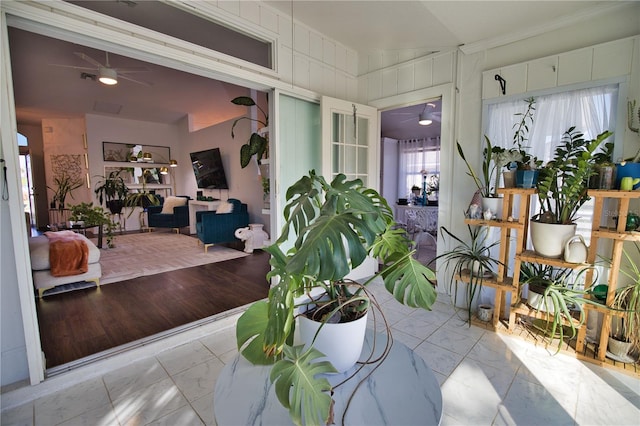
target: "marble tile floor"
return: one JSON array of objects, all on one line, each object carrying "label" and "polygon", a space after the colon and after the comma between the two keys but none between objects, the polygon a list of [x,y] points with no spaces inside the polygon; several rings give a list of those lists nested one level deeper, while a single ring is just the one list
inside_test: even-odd
[{"label": "marble tile floor", "polygon": [[[442,425],[640,425],[640,378],[585,362],[563,353],[552,356],[545,349],[513,336],[499,334],[466,324],[463,311],[452,307],[446,295],[440,295],[431,313],[401,306],[379,285],[374,292],[393,328],[393,338],[415,350],[430,366],[441,386],[444,404]],[[216,425],[213,410],[213,392],[220,369],[236,355],[234,329],[230,321],[227,327],[92,378],[77,383],[70,387],[6,408],[4,401],[0,422],[1,426],[18,425]]]}]

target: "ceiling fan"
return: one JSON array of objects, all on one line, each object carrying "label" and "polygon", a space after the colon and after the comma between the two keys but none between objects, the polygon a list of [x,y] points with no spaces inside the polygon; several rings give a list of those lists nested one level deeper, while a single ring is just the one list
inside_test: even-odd
[{"label": "ceiling fan", "polygon": [[77,56],[83,60],[94,66],[92,67],[84,67],[71,65],[57,64],[50,64],[56,66],[95,72],[94,81],[96,76],[99,81],[106,85],[113,85],[117,84],[119,78],[149,87],[152,87],[151,83],[144,81],[135,79],[129,76],[130,73],[149,72],[150,70],[146,67],[111,67],[109,60],[109,56],[108,52],[105,52],[105,64],[103,64],[82,52],[72,52]]},{"label": "ceiling fan", "polygon": [[418,124],[427,126],[435,122],[441,122],[441,111],[435,111],[436,105],[432,103],[426,103],[424,107],[421,112],[392,112],[391,115],[409,115],[412,117],[399,121],[402,123],[418,119]]}]

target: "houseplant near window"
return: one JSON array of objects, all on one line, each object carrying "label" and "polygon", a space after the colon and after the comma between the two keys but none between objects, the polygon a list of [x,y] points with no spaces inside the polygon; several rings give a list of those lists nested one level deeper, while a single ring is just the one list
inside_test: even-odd
[{"label": "houseplant near window", "polygon": [[[366,286],[377,278],[382,278],[386,288],[398,301],[412,307],[419,307],[429,310],[437,297],[431,281],[436,274],[413,258],[412,243],[403,230],[397,228],[388,202],[374,190],[364,187],[359,179],[349,181],[341,173],[330,183],[312,171],[286,190],[287,205],[284,210],[285,223],[280,236],[273,245],[265,248],[271,255],[272,270],[266,277],[280,280],[270,290],[268,300],[256,302],[242,315],[237,324],[237,338],[238,348],[246,359],[255,364],[274,364],[271,375],[279,401],[289,412],[293,421],[299,425],[303,420],[308,424],[325,423],[331,418],[332,404],[328,380],[318,375],[337,371],[329,362],[315,362],[324,355],[312,346],[297,345],[293,340],[297,308],[302,312],[314,308],[322,313],[318,326],[321,334],[329,322],[349,323],[365,316],[372,300],[367,294]],[[346,278],[350,271],[363,263],[368,255],[380,260],[381,270],[362,283],[356,283]],[[302,300],[295,299],[305,295],[310,296]],[[322,295],[315,297],[313,291]]]},{"label": "houseplant near window", "polygon": [[112,214],[119,214],[122,210],[124,203],[129,191],[123,179],[120,175],[123,169],[111,171],[106,177],[101,175],[101,180],[98,181],[94,191],[98,199],[100,204],[104,204],[108,207]]},{"label": "houseplant near window", "polygon": [[[520,121],[514,125],[515,130],[513,138],[513,148],[509,149],[513,153],[518,153],[519,157],[514,161],[516,170],[516,186],[521,187],[531,187],[536,184],[538,176],[538,169],[542,162],[532,155],[528,153],[527,148],[530,148],[525,145],[528,140],[529,127],[533,125],[534,120],[535,102],[535,98],[531,97],[524,100],[528,105],[524,113],[514,114],[520,117]],[[527,173],[531,175],[529,178],[526,177]]]},{"label": "houseplant near window", "polygon": [[556,148],[553,159],[542,168],[536,186],[540,203],[540,212],[531,218],[531,238],[535,251],[542,256],[551,257],[561,257],[565,242],[575,234],[576,225],[574,221],[579,208],[590,198],[587,193],[589,180],[594,171],[596,149],[613,133],[606,131],[602,133],[592,140],[584,139],[583,134],[571,127],[564,134],[560,145]]},{"label": "houseplant near window", "polygon": [[440,228],[443,239],[450,238],[458,243],[454,248],[436,257],[434,261],[443,259],[446,270],[451,272],[448,287],[448,293],[454,295],[453,303],[456,304],[458,295],[455,285],[457,281],[456,276],[469,276],[466,291],[466,302],[469,324],[471,326],[472,308],[472,303],[481,289],[485,278],[493,278],[492,270],[502,263],[491,256],[491,249],[500,244],[499,239],[491,243],[487,240],[489,227],[468,225],[470,244],[444,227]]},{"label": "houseplant near window", "polygon": [[[268,149],[268,140],[263,134],[256,132],[251,134],[249,141],[241,146],[240,155],[240,159],[241,167],[244,168],[248,165],[253,155],[256,155],[257,162],[261,165],[261,160],[263,156]],[[232,123],[231,135],[234,139],[234,129],[238,123],[243,120],[255,121],[264,128],[268,128],[268,115],[252,98],[245,96],[239,96],[230,101],[236,105],[250,106],[255,106],[262,115],[263,119],[256,119],[245,116],[237,119]]]},{"label": "houseplant near window", "polygon": [[[611,307],[616,310],[625,312],[625,316],[622,319],[614,317],[610,335],[610,338],[617,341],[627,343],[627,351],[624,353],[614,354],[623,357],[632,352],[636,358],[640,351],[640,268],[638,267],[637,260],[640,255],[640,244],[634,241],[633,245],[635,249],[634,256],[630,255],[628,251],[622,250],[626,260],[627,267],[621,268],[620,272],[630,280],[629,284],[620,287],[615,290],[615,296]],[[611,258],[606,260],[611,266]],[[610,352],[614,353],[613,349],[609,348]]]}]

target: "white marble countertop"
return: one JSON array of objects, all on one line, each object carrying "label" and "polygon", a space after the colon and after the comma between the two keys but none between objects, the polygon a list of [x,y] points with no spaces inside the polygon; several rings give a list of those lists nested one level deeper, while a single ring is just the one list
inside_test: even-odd
[{"label": "white marble countertop", "polygon": [[[442,396],[439,385],[433,373],[424,360],[402,343],[395,341],[387,358],[358,388],[348,408],[343,424],[356,425],[439,425],[442,415]],[[218,425],[285,425],[292,424],[287,411],[278,401],[269,379],[270,366],[254,366],[238,354],[222,371],[217,379],[214,396],[214,406],[215,418]],[[341,425],[346,403],[357,384],[363,378],[374,368],[369,364],[353,378],[335,390],[335,423]],[[368,329],[363,354],[369,354],[374,334]],[[342,374],[329,376],[329,381],[333,384],[338,383],[353,372],[352,370]],[[385,336],[378,333],[376,341],[376,353],[380,353],[386,340]]]}]

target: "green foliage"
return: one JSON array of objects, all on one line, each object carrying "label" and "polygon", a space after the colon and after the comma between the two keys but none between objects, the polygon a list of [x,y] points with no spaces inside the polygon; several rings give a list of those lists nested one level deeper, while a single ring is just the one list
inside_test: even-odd
[{"label": "green foliage", "polygon": [[103,227],[105,232],[107,245],[113,248],[113,232],[115,228],[115,225],[111,219],[109,213],[99,206],[94,206],[93,203],[85,203],[83,202],[79,204],[70,206],[71,214],[69,219],[75,221],[84,221],[86,225],[94,225]]},{"label": "green foliage", "polygon": [[129,191],[124,179],[119,175],[124,169],[112,170],[107,176],[100,176],[101,180],[97,182],[94,192],[98,198],[100,205],[104,202],[108,203],[113,200],[117,200],[124,201]]},{"label": "green foliage", "polygon": [[[258,164],[261,164],[261,160],[268,147],[268,140],[263,136],[257,133],[252,133],[248,142],[241,146],[240,157],[241,167],[244,168],[248,165],[252,156],[256,155]],[[231,99],[231,102],[237,105],[248,106],[248,107],[255,106],[262,113],[263,119],[255,119],[247,116],[236,119],[232,124],[231,135],[233,139],[235,137],[234,130],[238,122],[245,120],[254,121],[258,123],[264,127],[268,127],[268,115],[251,97],[242,96]]]},{"label": "green foliage", "polygon": [[581,132],[575,131],[575,127],[570,127],[563,136],[562,142],[555,150],[554,158],[541,169],[537,184],[538,196],[540,203],[540,211],[536,218],[540,221],[545,223],[568,224],[573,223],[577,210],[590,198],[587,194],[589,179],[593,173],[595,161],[594,154],[603,141],[613,134],[608,131],[603,132],[593,140],[585,140]]},{"label": "green foliage", "polygon": [[[283,405],[289,408],[291,418],[296,422],[316,423],[330,418],[331,397],[325,393],[330,389],[315,377],[319,374],[330,372],[333,368],[330,364],[314,362],[319,355],[312,348],[306,351],[299,347],[292,347],[295,324],[295,298],[315,288],[321,288],[329,300],[321,302],[324,318],[339,316],[342,322],[348,322],[364,315],[369,304],[364,288],[377,277],[381,277],[387,290],[399,301],[413,307],[419,307],[429,310],[437,297],[432,282],[435,278],[434,272],[418,262],[413,256],[412,243],[404,231],[396,229],[392,210],[385,199],[374,190],[364,187],[361,180],[348,180],[341,173],[330,183],[312,171],[287,189],[284,213],[285,222],[278,240],[266,249],[271,255],[271,269],[266,279],[276,278],[277,283],[270,289],[268,300],[257,302],[242,315],[237,324],[237,347],[249,361],[256,364],[276,362],[271,379],[276,380],[276,391]],[[382,265],[380,271],[361,284],[352,283],[344,277],[362,263],[368,256],[378,258]],[[293,243],[292,247],[285,252],[283,247],[289,247]]]},{"label": "green foliage", "polygon": [[[457,297],[457,293],[454,287],[456,280],[455,276],[461,276],[468,272],[469,280],[466,288],[467,306],[467,311],[471,320],[471,303],[481,288],[485,277],[483,271],[491,271],[496,267],[502,264],[499,260],[491,257],[491,249],[499,244],[499,240],[488,242],[488,227],[467,225],[470,243],[454,234],[444,227],[440,227],[443,240],[450,238],[458,244],[452,249],[436,257],[435,261],[443,258],[446,271],[450,273],[448,287],[449,293]],[[475,262],[476,268],[472,267]]]},{"label": "green foliage", "polygon": [[50,189],[55,192],[51,202],[55,203],[58,202],[61,209],[64,208],[65,203],[67,195],[71,195],[71,198],[74,198],[72,192],[74,190],[82,186],[83,182],[82,180],[73,178],[65,172],[61,174],[57,175],[52,179],[57,187],[53,188],[48,186],[46,187]]}]

